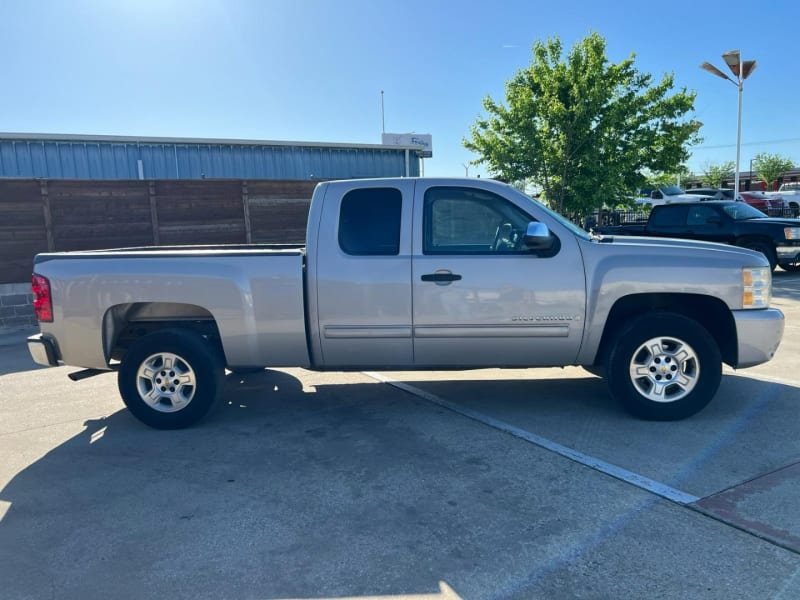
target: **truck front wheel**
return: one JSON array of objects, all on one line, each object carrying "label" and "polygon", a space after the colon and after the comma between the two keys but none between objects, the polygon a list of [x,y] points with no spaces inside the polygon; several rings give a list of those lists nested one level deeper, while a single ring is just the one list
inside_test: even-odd
[{"label": "truck front wheel", "polygon": [[613,396],[618,399],[631,414],[647,420],[668,421],[686,418],[698,412],[708,404],[715,394],[720,384],[722,363],[719,349],[713,338],[704,327],[694,320],[675,313],[660,312],[643,315],[635,319],[616,336],[607,361],[607,381]]},{"label": "truck front wheel", "polygon": [[800,260],[795,260],[794,262],[788,263],[784,263],[779,265],[782,269],[788,272],[795,272],[800,271]]},{"label": "truck front wheel", "polygon": [[145,424],[158,429],[177,429],[190,426],[205,416],[215,404],[223,389],[224,369],[219,354],[211,344],[199,334],[179,329],[168,329],[147,335],[135,341],[130,347],[123,360],[118,373],[118,387],[124,402],[133,415]]}]

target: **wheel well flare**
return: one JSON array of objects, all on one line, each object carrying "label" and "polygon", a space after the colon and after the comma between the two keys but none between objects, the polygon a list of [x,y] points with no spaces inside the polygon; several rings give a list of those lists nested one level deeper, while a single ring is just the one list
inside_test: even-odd
[{"label": "wheel well flare", "polygon": [[145,335],[164,329],[179,327],[186,330],[196,331],[216,344],[220,345],[220,336],[214,316],[206,309],[197,305],[166,302],[150,302],[146,303],[132,303],[115,305],[107,310],[103,320],[103,333],[106,356],[113,360],[121,360],[131,343]]},{"label": "wheel well flare", "polygon": [[608,316],[595,363],[603,364],[615,335],[623,328],[624,324],[631,319],[650,312],[670,312],[683,315],[696,321],[708,331],[717,344],[723,360],[726,364],[733,365],[737,364],[737,343],[735,322],[729,309],[723,301],[715,297],[693,294],[636,294],[621,298],[613,306]]}]

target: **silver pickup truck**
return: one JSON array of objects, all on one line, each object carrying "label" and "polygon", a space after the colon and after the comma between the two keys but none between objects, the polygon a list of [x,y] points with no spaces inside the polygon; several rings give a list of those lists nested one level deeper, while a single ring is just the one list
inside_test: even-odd
[{"label": "silver pickup truck", "polygon": [[81,366],[94,371],[118,370],[118,389],[129,410],[144,423],[157,428],[184,428],[206,415],[222,392],[225,370],[291,366],[322,370],[583,366],[606,377],[612,394],[633,414],[646,419],[675,420],[697,413],[716,395],[723,362],[740,369],[770,360],[781,342],[784,314],[770,307],[771,269],[762,254],[735,247],[683,240],[593,236],[510,186],[491,180],[403,178],[328,182],[318,184],[311,203],[305,247],[247,246],[157,247],[41,254],[35,258],[33,289],[41,333],[29,339],[30,354],[41,364]]}]

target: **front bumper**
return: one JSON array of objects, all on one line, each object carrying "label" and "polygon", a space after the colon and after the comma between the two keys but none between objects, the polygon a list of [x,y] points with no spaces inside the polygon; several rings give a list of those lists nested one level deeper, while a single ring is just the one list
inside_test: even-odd
[{"label": "front bumper", "polygon": [[800,245],[795,245],[791,246],[785,245],[787,246],[776,246],[776,253],[779,264],[797,262],[800,258]]},{"label": "front bumper", "polygon": [[59,366],[57,351],[51,339],[45,337],[40,333],[27,338],[28,349],[34,361],[39,364],[47,366]]},{"label": "front bumper", "polygon": [[772,359],[780,343],[784,328],[784,315],[779,309],[764,309],[762,310],[738,310],[732,311],[735,323],[738,343],[736,368],[745,368],[763,363]]}]

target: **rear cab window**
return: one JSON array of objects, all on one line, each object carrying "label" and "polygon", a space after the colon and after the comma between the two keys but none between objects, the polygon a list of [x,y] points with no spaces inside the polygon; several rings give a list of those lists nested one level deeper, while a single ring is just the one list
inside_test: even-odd
[{"label": "rear cab window", "polygon": [[340,249],[348,255],[361,256],[382,256],[399,255],[402,205],[402,195],[399,189],[392,188],[367,188],[352,190],[346,193],[341,202],[339,218],[338,241]]},{"label": "rear cab window", "polygon": [[662,208],[658,208],[654,209],[650,225],[655,228],[672,228],[685,226],[686,222],[688,207],[684,205],[678,205],[672,206],[666,205]]}]

